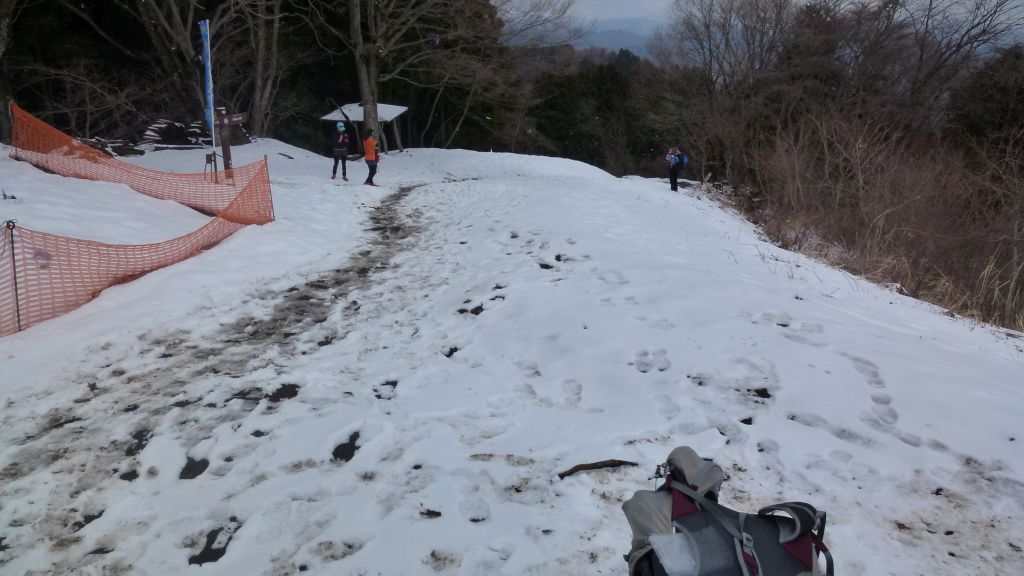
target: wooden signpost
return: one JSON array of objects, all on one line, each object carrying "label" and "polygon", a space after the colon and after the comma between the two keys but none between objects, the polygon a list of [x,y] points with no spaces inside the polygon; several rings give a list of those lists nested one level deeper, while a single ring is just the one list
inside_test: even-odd
[{"label": "wooden signpost", "polygon": [[222,146],[222,153],[224,164],[224,168],[226,172],[232,170],[232,162],[230,148],[230,139],[232,126],[245,123],[248,119],[247,113],[243,113],[227,114],[226,108],[217,108],[216,123],[218,127],[219,136]]}]

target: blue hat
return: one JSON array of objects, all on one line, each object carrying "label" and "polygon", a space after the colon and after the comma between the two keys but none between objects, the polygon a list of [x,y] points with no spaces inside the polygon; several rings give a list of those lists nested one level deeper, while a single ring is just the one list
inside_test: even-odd
[{"label": "blue hat", "polygon": [[346,131],[345,123],[343,122],[337,122],[337,128],[338,130],[343,132]]}]

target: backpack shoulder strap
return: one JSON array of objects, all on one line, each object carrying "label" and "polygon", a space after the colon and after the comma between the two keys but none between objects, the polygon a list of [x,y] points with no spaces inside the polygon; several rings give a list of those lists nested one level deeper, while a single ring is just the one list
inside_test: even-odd
[{"label": "backpack shoulder strap", "polygon": [[[669,479],[669,484],[672,490],[678,491],[692,499],[702,509],[707,512],[733,537],[736,550],[737,560],[743,576],[757,576],[760,572],[759,564],[756,557],[753,538],[742,529],[746,514],[740,514],[739,524],[735,523],[726,516],[718,504],[706,498],[695,490],[684,484],[673,479]],[[679,524],[675,524],[678,529],[684,529]]]},{"label": "backpack shoulder strap", "polygon": [[792,520],[792,524],[780,525],[779,539],[781,544],[792,552],[787,544],[793,544],[801,538],[806,537],[813,543],[813,550],[811,554],[812,568],[817,575],[817,564],[814,560],[819,552],[826,558],[826,576],[834,576],[833,560],[830,552],[823,541],[826,522],[826,513],[815,509],[812,505],[802,502],[787,502],[764,507],[758,511],[758,516],[769,517],[779,512],[787,516]]},{"label": "backpack shoulder strap", "polygon": [[824,512],[818,512],[812,505],[802,502],[785,502],[764,507],[758,510],[758,515],[764,517],[772,516],[775,512],[780,512],[793,520],[793,524],[785,530],[780,532],[779,539],[781,544],[785,544],[807,533],[819,529],[823,535],[825,517]]}]

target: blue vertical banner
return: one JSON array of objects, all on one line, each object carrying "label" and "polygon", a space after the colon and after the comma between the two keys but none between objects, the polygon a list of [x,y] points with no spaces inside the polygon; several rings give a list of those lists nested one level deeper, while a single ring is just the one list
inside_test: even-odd
[{"label": "blue vertical banner", "polygon": [[206,105],[205,112],[205,120],[209,129],[213,146],[216,147],[216,133],[214,123],[214,107],[213,88],[212,69],[210,51],[210,45],[209,20],[201,20],[199,24],[202,43],[203,55]]}]

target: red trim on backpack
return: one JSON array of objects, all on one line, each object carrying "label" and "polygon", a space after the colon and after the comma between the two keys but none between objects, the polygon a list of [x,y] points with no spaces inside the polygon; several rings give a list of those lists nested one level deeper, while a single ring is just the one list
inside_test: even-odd
[{"label": "red trim on backpack", "polygon": [[793,540],[782,545],[784,549],[808,568],[812,568],[814,560],[816,543],[820,549],[821,547],[820,541],[810,531]]},{"label": "red trim on backpack", "polygon": [[759,566],[755,557],[752,555],[744,551],[742,553],[743,559],[745,563],[749,569],[749,574],[752,576],[760,576],[760,571]]},{"label": "red trim on backpack", "polygon": [[698,506],[686,495],[676,490],[671,489],[671,479],[667,478],[663,488],[671,490],[672,499],[672,507],[671,518],[673,521],[681,517],[697,514],[700,510]]}]

